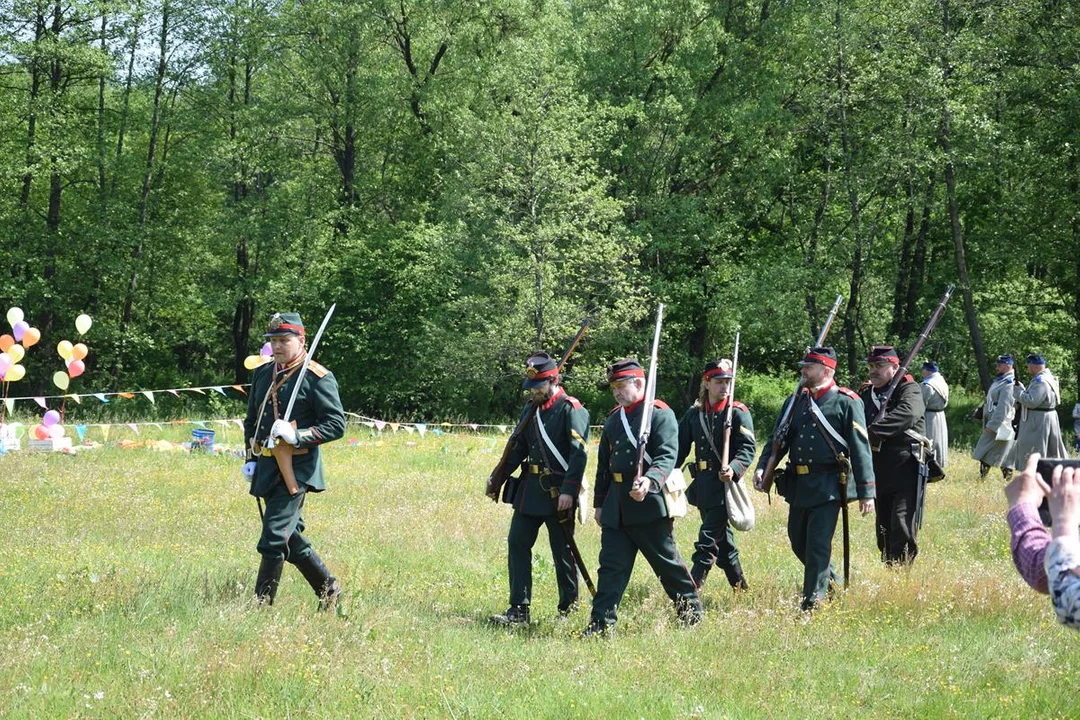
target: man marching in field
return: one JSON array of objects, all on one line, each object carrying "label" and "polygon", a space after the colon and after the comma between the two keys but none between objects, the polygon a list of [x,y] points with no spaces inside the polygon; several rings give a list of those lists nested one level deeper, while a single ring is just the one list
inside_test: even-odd
[{"label": "man marching in field", "polygon": [[[691,466],[694,479],[687,491],[688,501],[699,509],[702,521],[692,560],[691,574],[699,591],[714,564],[724,570],[730,586],[738,590],[747,590],[748,585],[742,569],[725,502],[724,482],[739,482],[752,462],[756,452],[756,442],[751,415],[747,406],[729,397],[734,368],[731,360],[723,359],[706,365],[701,384],[700,397],[686,413],[679,425],[679,451],[676,467],[680,466],[689,454],[691,443],[695,448],[695,459]],[[728,467],[720,467],[724,430],[724,415],[729,403],[733,403]]]},{"label": "man marching in field", "polygon": [[[862,403],[858,395],[849,389],[837,386],[833,379],[837,362],[835,351],[830,347],[810,348],[801,362],[803,378],[800,393],[788,397],[785,404],[796,403],[781,451],[789,454],[789,463],[783,473],[776,473],[775,486],[789,504],[788,536],[793,551],[804,567],[801,609],[812,610],[829,595],[830,584],[843,582],[831,563],[832,540],[843,503],[858,498],[860,512],[865,515],[874,510],[875,480]],[[762,476],[773,452],[773,436],[766,443],[755,473],[754,486],[762,489]]]},{"label": "man marching in field", "polygon": [[[261,560],[254,594],[261,603],[273,604],[285,560],[297,567],[319,597],[321,610],[332,608],[341,593],[341,588],[303,534],[305,525],[301,512],[307,492],[325,491],[325,485],[319,445],[342,437],[345,429],[345,418],[334,374],[313,360],[301,373],[306,358],[304,326],[297,313],[278,313],[271,317],[266,335],[270,341],[274,362],[263,365],[254,371],[244,426],[248,457],[241,471],[251,482],[250,493],[266,503],[262,515],[262,532],[257,547]],[[301,376],[289,422],[282,418]]]},{"label": "man marching in field", "polygon": [[1056,410],[1061,398],[1059,381],[1046,366],[1044,355],[1032,353],[1026,357],[1028,371],[1032,378],[1029,387],[1025,388],[1023,384],[1018,382],[1014,385],[1014,398],[1019,405],[1021,414],[1017,439],[1014,448],[1013,467],[1025,467],[1030,454],[1036,453],[1045,458],[1068,458],[1068,453],[1061,436],[1060,422]]},{"label": "man marching in field", "polygon": [[924,362],[921,368],[922,380],[920,386],[925,408],[925,416],[926,434],[932,442],[933,454],[939,466],[943,469],[947,467],[948,447],[948,429],[944,411],[948,404],[950,387],[941,374],[938,365],[932,361]]},{"label": "man marching in field", "polygon": [[1015,377],[1013,370],[1014,360],[1011,355],[999,355],[996,361],[998,374],[991,384],[987,391],[982,409],[982,419],[983,431],[973,451],[973,457],[980,462],[980,479],[985,479],[991,467],[1000,465],[1003,478],[1008,481],[1013,474],[1012,457],[1015,436],[1012,423],[1015,413],[1013,392]]},{"label": "man marching in field", "polygon": [[597,593],[593,601],[590,623],[581,634],[585,637],[607,633],[616,623],[618,606],[629,582],[638,552],[643,555],[659,578],[681,621],[689,626],[701,620],[702,608],[695,584],[679,553],[673,534],[673,519],[669,516],[661,488],[673,469],[678,451],[678,424],[673,412],[663,401],[655,400],[651,429],[646,448],[648,456],[645,472],[637,478],[638,438],[644,407],[646,379],[642,366],[635,359],[623,359],[608,367],[607,376],[617,406],[607,417],[599,444],[594,499],[594,518],[602,530]]},{"label": "man marching in field", "polygon": [[[869,420],[868,432],[872,453],[876,491],[875,496],[877,545],[883,561],[890,566],[912,564],[918,552],[916,520],[920,501],[920,468],[922,451],[919,447],[919,438],[925,438],[924,404],[920,387],[908,374],[899,380],[886,405],[884,414],[878,419],[887,389],[899,370],[900,358],[892,346],[874,346],[867,359],[869,383],[860,390],[865,415]],[[918,454],[913,452],[913,444],[918,450]]]},{"label": "man marching in field", "polygon": [[575,519],[574,513],[587,461],[587,445],[589,430],[589,413],[576,398],[567,395],[561,385],[556,359],[545,353],[535,353],[526,359],[526,375],[522,386],[531,393],[531,402],[526,404],[522,414],[535,413],[535,417],[511,449],[507,466],[515,468],[526,463],[510,500],[514,508],[507,540],[510,594],[507,612],[489,617],[494,624],[513,626],[529,624],[532,587],[532,550],[541,526],[546,526],[559,593],[558,611],[562,615],[570,614],[578,599],[578,576],[567,538],[573,538]]}]

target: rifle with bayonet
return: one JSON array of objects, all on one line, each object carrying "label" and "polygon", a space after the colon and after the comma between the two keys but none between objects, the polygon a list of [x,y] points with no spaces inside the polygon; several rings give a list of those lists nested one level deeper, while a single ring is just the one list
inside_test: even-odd
[{"label": "rifle with bayonet", "polygon": [[634,481],[636,485],[644,473],[645,458],[647,442],[650,436],[654,402],[656,394],[656,382],[658,347],[661,330],[664,306],[662,302],[658,306],[656,323],[651,351],[649,368],[646,382],[641,422],[638,439],[636,469]]},{"label": "rifle with bayonet", "polygon": [[[762,474],[759,482],[755,481],[755,488],[769,495],[773,485],[776,468],[784,449],[794,410],[799,397],[804,387],[801,375],[791,399],[776,427],[773,438],[769,460]],[[831,309],[813,347],[823,346],[843,300],[843,296],[838,296]]]},{"label": "rifle with bayonet", "polygon": [[954,284],[949,284],[945,293],[900,367],[895,374],[880,399],[880,406],[870,425],[881,420],[886,413],[888,403],[896,388],[907,373],[909,367],[921,349],[926,340],[941,319],[948,301],[954,289]]},{"label": "rifle with bayonet", "polygon": [[721,464],[721,473],[729,467],[730,451],[730,438],[733,421],[733,413],[735,398],[735,386],[737,371],[740,340],[740,332],[736,333],[731,373],[732,375],[729,386],[729,398],[723,421]]},{"label": "rifle with bayonet", "polygon": [[[499,461],[487,479],[485,492],[486,496],[495,501],[499,500],[500,491],[514,471],[507,467],[513,450],[522,434],[526,430],[534,415],[532,403],[530,399],[521,418],[511,434],[504,448]],[[561,374],[568,359],[582,338],[588,326],[588,318],[584,318],[579,329],[559,363],[557,372]]]}]

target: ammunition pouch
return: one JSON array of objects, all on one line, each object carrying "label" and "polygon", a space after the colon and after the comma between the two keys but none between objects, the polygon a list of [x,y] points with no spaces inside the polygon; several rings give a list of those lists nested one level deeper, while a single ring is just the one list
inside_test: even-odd
[{"label": "ammunition pouch", "polygon": [[520,485],[521,480],[520,476],[510,476],[503,485],[501,496],[501,502],[512,505]]},{"label": "ammunition pouch", "polygon": [[787,464],[782,471],[779,470],[774,473],[774,485],[778,494],[782,497],[787,497],[789,493],[793,490],[797,475],[796,466],[792,464]]}]

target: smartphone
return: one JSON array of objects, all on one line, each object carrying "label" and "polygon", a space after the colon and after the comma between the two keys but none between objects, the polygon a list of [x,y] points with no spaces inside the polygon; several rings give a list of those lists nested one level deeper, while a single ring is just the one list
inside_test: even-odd
[{"label": "smartphone", "polygon": [[[1059,465],[1065,467],[1080,468],[1080,460],[1076,459],[1050,458],[1040,459],[1037,463],[1037,472],[1048,485],[1052,485],[1052,479],[1054,468]],[[1052,527],[1052,521],[1049,510],[1048,498],[1044,498],[1038,509],[1041,520],[1046,527]]]}]

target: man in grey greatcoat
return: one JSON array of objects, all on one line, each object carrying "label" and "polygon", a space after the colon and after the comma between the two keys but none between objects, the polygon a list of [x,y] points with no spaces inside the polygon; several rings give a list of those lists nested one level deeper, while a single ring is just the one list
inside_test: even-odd
[{"label": "man in grey greatcoat", "polygon": [[949,386],[941,374],[938,365],[933,362],[924,362],[921,368],[922,378],[920,387],[925,407],[925,417],[926,435],[932,440],[934,457],[943,470],[947,465],[948,447],[948,429],[944,412],[949,400]]},{"label": "man in grey greatcoat", "polygon": [[1013,467],[1022,467],[1033,452],[1047,458],[1067,458],[1068,454],[1061,436],[1060,423],[1056,410],[1061,398],[1059,381],[1046,366],[1045,356],[1035,353],[1027,355],[1027,367],[1032,379],[1026,389],[1021,382],[1014,385],[1014,399],[1020,406],[1020,420],[1018,434],[1014,448]]},{"label": "man in grey greatcoat", "polygon": [[1015,413],[1013,391],[1015,383],[1014,360],[1011,355],[999,355],[996,360],[997,375],[988,388],[982,410],[982,433],[973,452],[973,457],[980,462],[980,479],[985,479],[991,467],[997,466],[1001,468],[1003,478],[1007,481],[1011,478],[1013,472],[1012,459],[1015,436],[1012,425],[1013,418]]}]

